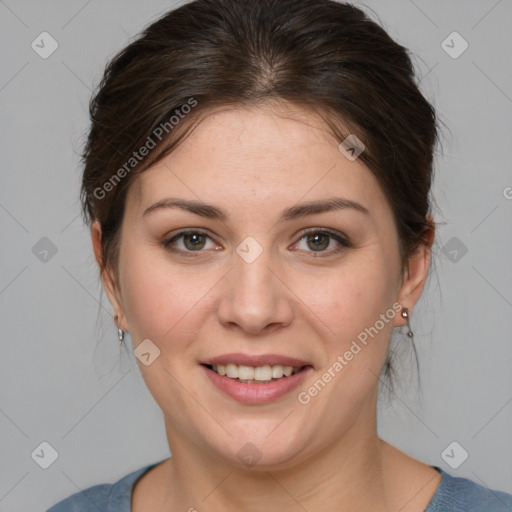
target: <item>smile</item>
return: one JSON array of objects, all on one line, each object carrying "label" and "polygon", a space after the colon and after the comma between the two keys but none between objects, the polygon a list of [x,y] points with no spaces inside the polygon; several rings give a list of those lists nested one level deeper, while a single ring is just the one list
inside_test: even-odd
[{"label": "smile", "polygon": [[206,374],[209,380],[217,390],[241,403],[251,405],[259,405],[269,403],[285,397],[305,381],[307,377],[313,370],[313,366],[308,364],[300,365],[266,364],[255,366],[231,363],[222,364],[216,360],[216,364],[202,363],[200,366]]},{"label": "smile", "polygon": [[267,383],[273,380],[291,376],[302,370],[305,366],[299,367],[276,365],[267,365],[254,367],[245,365],[229,364],[207,365],[213,371],[222,376],[242,382],[247,383]]}]

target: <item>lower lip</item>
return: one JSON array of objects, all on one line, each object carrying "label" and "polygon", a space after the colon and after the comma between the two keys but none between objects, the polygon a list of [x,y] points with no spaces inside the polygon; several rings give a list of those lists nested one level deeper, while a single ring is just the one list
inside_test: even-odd
[{"label": "lower lip", "polygon": [[299,386],[313,369],[310,365],[302,370],[290,376],[274,380],[268,383],[244,383],[218,374],[205,366],[201,365],[208,377],[215,386],[228,395],[240,402],[254,405],[267,403],[280,398]]}]

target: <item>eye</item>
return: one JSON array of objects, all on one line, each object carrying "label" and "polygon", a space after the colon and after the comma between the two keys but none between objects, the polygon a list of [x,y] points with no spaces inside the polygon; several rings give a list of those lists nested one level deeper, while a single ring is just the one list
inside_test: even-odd
[{"label": "eye", "polygon": [[[302,250],[306,252],[323,253],[331,254],[340,252],[344,249],[352,246],[348,239],[339,233],[326,230],[319,230],[317,229],[304,233],[292,248]],[[209,235],[200,231],[187,230],[180,232],[163,242],[163,246],[167,249],[174,252],[188,253],[199,252],[210,249],[217,250],[222,249],[219,245],[215,243]]]},{"label": "eye", "polygon": [[[327,230],[315,230],[304,233],[294,247],[309,252],[325,252],[330,254],[339,252],[346,248],[351,247],[351,244],[348,239],[339,233],[332,232]],[[303,241],[302,247],[300,246]]]},{"label": "eye", "polygon": [[170,250],[178,252],[199,252],[205,249],[215,249],[220,247],[213,242],[210,236],[198,231],[188,231],[182,231],[163,243],[164,247]]}]

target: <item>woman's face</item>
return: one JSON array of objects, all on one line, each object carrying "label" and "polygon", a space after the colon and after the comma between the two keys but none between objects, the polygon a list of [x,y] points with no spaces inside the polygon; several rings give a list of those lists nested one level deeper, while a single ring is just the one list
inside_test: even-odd
[{"label": "woman's face", "polygon": [[[320,118],[301,110],[292,116],[264,107],[258,109],[226,108],[210,113],[173,153],[140,175],[129,189],[122,228],[117,287],[106,277],[107,291],[124,329],[130,332],[145,382],[163,412],[173,455],[182,446],[196,446],[203,454],[241,464],[278,468],[297,463],[345,438],[354,443],[374,430],[377,385],[394,325],[404,325],[397,303],[412,308],[420,295],[427,269],[428,253],[423,251],[411,264],[410,274],[402,276],[397,233],[389,205],[374,176],[359,159],[348,160]],[[282,376],[288,365],[301,370],[291,376]],[[235,375],[254,382],[240,382]]]}]

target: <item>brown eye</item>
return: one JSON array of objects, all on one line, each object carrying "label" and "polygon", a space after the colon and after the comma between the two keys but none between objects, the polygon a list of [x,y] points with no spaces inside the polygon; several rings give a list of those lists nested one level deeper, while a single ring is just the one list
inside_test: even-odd
[{"label": "brown eye", "polygon": [[311,234],[307,235],[307,241],[308,247],[314,251],[322,251],[328,248],[330,241],[330,237],[325,234],[321,233]]},{"label": "brown eye", "polygon": [[195,252],[204,252],[209,249],[219,250],[220,248],[212,239],[209,235],[201,232],[188,230],[180,232],[168,240],[163,243],[164,248],[170,251],[177,252],[184,254]]},{"label": "brown eye", "polygon": [[315,230],[304,233],[296,244],[296,248],[308,253],[325,253],[326,256],[340,252],[347,248],[352,247],[351,243],[347,237],[340,233],[323,230]]},{"label": "brown eye", "polygon": [[205,247],[206,241],[206,237],[199,233],[193,233],[191,234],[187,234],[183,235],[183,239],[185,247],[190,250],[199,250]]}]

